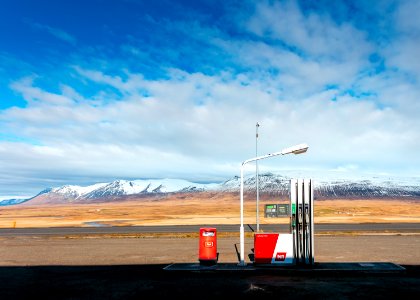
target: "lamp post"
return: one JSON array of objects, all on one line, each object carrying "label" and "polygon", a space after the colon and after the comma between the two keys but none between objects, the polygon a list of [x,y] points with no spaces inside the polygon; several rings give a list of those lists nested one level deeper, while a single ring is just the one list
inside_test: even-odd
[{"label": "lamp post", "polygon": [[241,177],[240,192],[240,259],[239,266],[246,266],[244,259],[244,229],[243,220],[244,216],[243,201],[243,188],[244,190],[243,181],[243,171],[244,167],[247,163],[260,160],[271,157],[280,155],[284,155],[293,153],[294,154],[298,154],[305,153],[308,148],[308,144],[301,144],[286,148],[279,152],[276,152],[262,156],[249,159],[242,162],[240,173]]},{"label": "lamp post", "polygon": [[[258,159],[256,162],[256,229],[258,233],[259,231],[259,178]],[[254,156],[258,157],[258,136],[259,138],[258,132],[259,124],[257,121],[256,126],[256,155]]]}]

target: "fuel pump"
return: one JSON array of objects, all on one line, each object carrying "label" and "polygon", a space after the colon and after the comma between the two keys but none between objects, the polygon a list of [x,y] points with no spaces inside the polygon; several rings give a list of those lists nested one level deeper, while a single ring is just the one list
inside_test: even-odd
[{"label": "fuel pump", "polygon": [[314,262],[314,218],[313,195],[313,181],[309,179],[304,179],[303,183],[304,191],[305,218],[305,264],[310,264],[311,266]]},{"label": "fuel pump", "polygon": [[296,231],[294,235],[294,243],[296,246],[295,260],[297,264],[312,265],[314,262],[314,233],[313,210],[313,181],[310,179],[292,179],[290,183],[290,203],[293,212],[293,206],[297,207],[296,217],[291,216],[293,225],[293,219],[297,217]]},{"label": "fuel pump", "polygon": [[292,179],[290,182],[290,217],[289,233],[254,233],[254,264],[295,265],[310,265],[314,264],[314,239],[313,204],[313,181],[310,179]]},{"label": "fuel pump", "polygon": [[297,183],[297,197],[298,217],[298,233],[297,237],[298,253],[296,262],[299,264],[302,262],[304,248],[303,242],[304,244],[303,231],[303,191],[302,180],[298,178]]}]

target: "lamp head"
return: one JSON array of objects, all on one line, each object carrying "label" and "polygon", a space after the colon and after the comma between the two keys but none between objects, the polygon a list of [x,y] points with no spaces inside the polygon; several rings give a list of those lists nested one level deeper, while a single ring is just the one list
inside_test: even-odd
[{"label": "lamp head", "polygon": [[287,148],[283,149],[281,152],[282,155],[291,154],[291,153],[295,154],[299,154],[307,152],[308,146],[307,144],[300,144]]}]

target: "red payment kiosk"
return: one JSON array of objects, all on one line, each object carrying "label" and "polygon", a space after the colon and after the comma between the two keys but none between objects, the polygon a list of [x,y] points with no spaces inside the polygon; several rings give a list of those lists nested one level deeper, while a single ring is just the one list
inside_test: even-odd
[{"label": "red payment kiosk", "polygon": [[269,233],[254,233],[254,264],[276,264],[281,265],[294,263],[293,242],[293,237],[291,234]]}]

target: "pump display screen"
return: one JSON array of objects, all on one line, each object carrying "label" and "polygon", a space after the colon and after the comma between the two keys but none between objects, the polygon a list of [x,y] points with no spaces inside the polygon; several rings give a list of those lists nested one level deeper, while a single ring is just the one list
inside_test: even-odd
[{"label": "pump display screen", "polygon": [[267,204],[269,205],[265,205],[264,216],[267,218],[273,218],[277,217],[277,204]]},{"label": "pump display screen", "polygon": [[285,217],[289,216],[289,205],[287,204],[279,204],[278,207],[278,217]]},{"label": "pump display screen", "polygon": [[267,218],[289,217],[290,211],[289,204],[266,204],[265,207],[264,216]]}]

